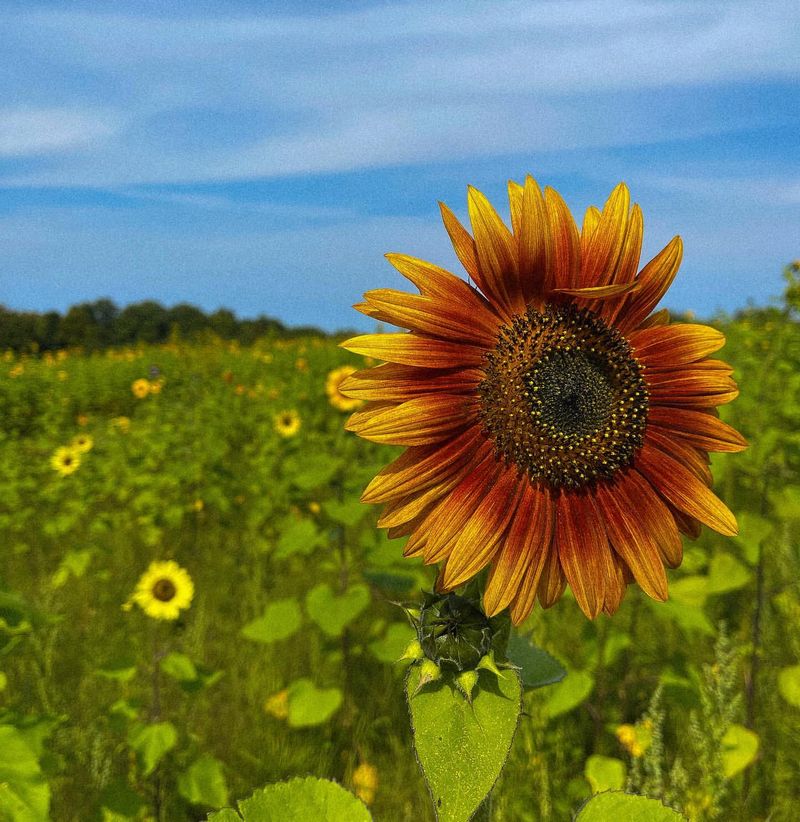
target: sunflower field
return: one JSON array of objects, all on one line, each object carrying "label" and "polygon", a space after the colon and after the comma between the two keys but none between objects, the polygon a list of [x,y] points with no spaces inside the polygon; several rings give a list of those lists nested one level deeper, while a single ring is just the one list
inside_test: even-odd
[{"label": "sunflower field", "polygon": [[[271,784],[308,776],[334,780],[377,820],[418,822],[436,818],[413,752],[403,680],[408,663],[398,661],[415,635],[402,605],[416,605],[435,582],[435,570],[403,555],[404,538],[390,540],[376,526],[377,510],[359,501],[365,485],[400,449],[363,441],[344,429],[358,403],[338,392],[339,381],[366,362],[329,339],[270,337],[246,347],[214,339],[84,353],[6,354],[0,363],[0,821],[201,820]],[[721,354],[733,367],[742,395],[720,413],[750,441],[748,451],[712,456],[716,490],[739,519],[740,536],[727,539],[707,530],[686,545],[683,565],[669,573],[669,600],[658,604],[632,585],[617,614],[587,620],[569,592],[547,611],[537,606],[511,639],[544,648],[550,685],[526,688],[523,713],[505,769],[494,791],[493,820],[567,821],[592,793],[622,788],[659,798],[691,820],[795,820],[800,790],[800,334],[789,290],[785,304],[712,320],[728,339]]]}]

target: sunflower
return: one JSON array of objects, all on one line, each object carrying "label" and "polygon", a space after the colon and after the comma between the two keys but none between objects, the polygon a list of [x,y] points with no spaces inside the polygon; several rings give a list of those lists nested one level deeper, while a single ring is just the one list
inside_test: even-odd
[{"label": "sunflower", "polygon": [[150,381],[144,378],[139,378],[132,383],[131,388],[132,392],[136,398],[141,399],[147,397],[151,390],[151,385]]},{"label": "sunflower", "polygon": [[85,453],[89,451],[93,448],[93,438],[87,434],[78,434],[71,440],[70,447],[79,453]]},{"label": "sunflower", "polygon": [[528,616],[537,598],[543,607],[553,606],[568,584],[586,616],[616,612],[631,580],[657,601],[668,597],[665,566],[676,567],[682,560],[681,533],[696,538],[702,523],[727,536],[738,532],[733,514],[711,491],[708,451],[739,451],[747,446],[740,434],[719,419],[715,408],[738,395],[728,364],[707,358],[725,343],[721,332],[699,324],[672,324],[666,311],[651,313],[672,282],[683,254],[678,236],[637,273],[643,232],[642,213],[621,182],[601,210],[590,206],[579,231],[560,194],[527,178],[523,186],[509,182],[511,230],[505,225],[485,196],[471,187],[467,198],[473,237],[442,203],[442,217],[458,258],[477,288],[439,267],[405,255],[386,256],[421,291],[418,295],[385,289],[369,291],[357,308],[372,318],[406,328],[411,332],[362,335],[342,343],[345,349],[386,362],[350,376],[340,387],[344,394],[370,403],[350,417],[347,428],[375,442],[408,446],[407,450],[373,479],[362,496],[365,502],[387,504],[379,523],[392,537],[409,536],[404,554],[441,564],[436,586],[442,592],[455,589],[490,564],[483,603],[489,616],[508,608],[516,625]]},{"label": "sunflower", "polygon": [[57,449],[52,456],[50,462],[51,467],[55,470],[62,476],[66,476],[72,474],[79,468],[81,461],[80,453],[74,448],[70,446],[62,446]]},{"label": "sunflower", "polygon": [[177,619],[181,610],[189,608],[194,594],[194,585],[187,571],[175,562],[171,561],[153,561],[140,578],[130,599],[123,607],[129,609],[134,603],[139,605],[146,615],[154,619],[173,620]]},{"label": "sunflower", "polygon": [[325,390],[331,405],[341,411],[351,411],[361,406],[364,402],[357,398],[351,398],[344,395],[339,389],[342,381],[357,371],[354,367],[345,365],[332,370],[327,376]]},{"label": "sunflower", "polygon": [[298,413],[293,410],[279,412],[274,418],[274,427],[277,433],[284,438],[289,438],[295,435],[301,427],[301,421]]}]

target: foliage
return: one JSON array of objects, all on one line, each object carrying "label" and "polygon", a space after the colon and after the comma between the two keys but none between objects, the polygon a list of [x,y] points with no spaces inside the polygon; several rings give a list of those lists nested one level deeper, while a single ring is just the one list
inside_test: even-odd
[{"label": "foliage", "polygon": [[[4,544],[0,575],[0,734],[0,820],[24,801],[35,815],[61,820],[195,819],[249,795],[258,787],[308,774],[356,790],[355,772],[367,765],[374,816],[399,821],[434,819],[412,751],[400,656],[414,634],[397,602],[419,605],[419,590],[432,588],[434,570],[402,557],[403,539],[389,540],[375,528],[376,512],[358,502],[361,489],[392,453],[343,432],[344,414],[330,406],[324,387],[328,372],[344,364],[362,365],[328,340],[265,338],[249,346],[212,340],[21,356],[9,351],[0,365],[0,521]],[[617,615],[588,622],[568,596],[547,612],[537,609],[509,646],[509,657],[521,670],[523,713],[493,797],[494,819],[552,822],[569,818],[593,792],[619,786],[623,777],[692,819],[795,819],[800,733],[797,665],[800,661],[800,328],[789,305],[718,318],[743,395],[721,414],[749,437],[752,447],[742,455],[714,457],[713,470],[720,494],[740,518],[741,536],[730,541],[707,532],[685,546],[685,563],[670,575],[672,599],[659,605],[632,588]],[[140,575],[152,560],[174,559],[192,575],[196,598],[174,623],[155,623],[138,609],[122,610]],[[49,462],[80,433],[93,438],[76,471],[62,477]],[[275,432],[275,415],[295,409],[303,422],[298,434],[284,439]],[[138,399],[130,388],[140,378],[154,389]],[[18,751],[8,765],[4,750]]]}]

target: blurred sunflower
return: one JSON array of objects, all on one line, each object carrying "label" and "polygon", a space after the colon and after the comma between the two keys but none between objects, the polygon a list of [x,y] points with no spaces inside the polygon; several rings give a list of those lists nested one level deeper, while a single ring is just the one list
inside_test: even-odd
[{"label": "blurred sunflower", "polygon": [[359,407],[364,403],[362,399],[346,397],[339,389],[341,384],[347,377],[356,372],[355,367],[344,365],[333,370],[327,375],[325,390],[331,405],[339,410],[346,411],[351,411]]},{"label": "blurred sunflower", "polygon": [[111,425],[115,428],[122,433],[128,433],[130,429],[130,419],[126,416],[119,416],[111,419]]},{"label": "blurred sunflower", "polygon": [[93,448],[93,438],[87,434],[81,434],[74,436],[69,446],[71,448],[79,453],[85,453],[89,451]]},{"label": "blurred sunflower", "polygon": [[725,344],[720,331],[698,324],[671,324],[666,310],[650,314],[673,281],[683,253],[678,236],[638,272],[643,230],[642,214],[623,183],[617,186],[601,211],[590,206],[579,231],[561,195],[527,177],[524,186],[509,182],[510,231],[482,193],[470,187],[468,201],[473,238],[444,204],[440,210],[457,255],[477,288],[435,265],[403,255],[387,255],[391,263],[420,289],[419,295],[385,289],[368,292],[357,308],[371,317],[412,331],[359,336],[342,343],[347,350],[387,362],[352,375],[340,385],[344,395],[369,401],[367,408],[352,415],[347,428],[370,440],[410,447],[367,486],[363,501],[388,504],[379,522],[394,537],[410,535],[404,553],[442,564],[436,586],[441,591],[453,590],[491,563],[483,604],[489,616],[509,607],[514,624],[526,619],[537,597],[543,608],[555,604],[568,584],[588,617],[615,612],[633,579],[655,600],[667,599],[665,564],[675,568],[682,560],[681,532],[696,538],[701,522],[728,536],[737,532],[734,516],[711,491],[708,451],[739,451],[747,446],[740,434],[718,419],[716,407],[738,396],[729,365],[707,357]]},{"label": "blurred sunflower", "polygon": [[362,762],[354,770],[352,776],[352,783],[355,793],[365,804],[370,805],[374,801],[375,795],[379,782],[379,778],[377,768],[373,765],[367,762]]},{"label": "blurred sunflower", "polygon": [[141,399],[147,397],[151,390],[151,384],[146,378],[139,378],[132,383],[131,388],[132,392],[136,398]]},{"label": "blurred sunflower", "polygon": [[80,453],[70,446],[62,446],[57,449],[52,456],[50,462],[51,467],[55,470],[62,476],[66,476],[72,474],[79,468],[81,461]]},{"label": "blurred sunflower", "polygon": [[281,412],[274,417],[274,428],[279,435],[285,438],[289,438],[295,435],[299,430],[301,426],[301,421],[298,413],[293,410]]},{"label": "blurred sunflower", "polygon": [[128,611],[133,604],[139,605],[146,615],[154,619],[173,620],[177,619],[181,610],[189,608],[194,594],[194,585],[187,571],[175,562],[171,561],[153,561],[141,577],[131,597],[123,607]]}]

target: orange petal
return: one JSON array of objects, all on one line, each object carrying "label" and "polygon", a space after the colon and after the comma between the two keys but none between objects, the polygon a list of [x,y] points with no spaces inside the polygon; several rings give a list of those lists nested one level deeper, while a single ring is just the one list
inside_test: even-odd
[{"label": "orange petal", "polygon": [[670,568],[679,567],[682,557],[682,543],[674,522],[672,511],[661,498],[653,487],[643,476],[631,468],[625,479],[626,492],[632,500],[641,519],[644,528],[657,546],[662,558]]},{"label": "orange petal", "polygon": [[[392,266],[418,287],[421,293],[426,296],[438,297],[450,301],[458,301],[472,309],[493,313],[493,309],[479,291],[459,277],[444,269],[422,260],[403,254],[390,253],[385,255]],[[495,323],[499,322],[495,315]]]},{"label": "orange petal", "polygon": [[433,446],[413,447],[409,448],[399,457],[380,471],[369,483],[362,494],[361,501],[365,503],[378,503],[401,497],[414,492],[418,492],[447,478],[471,456],[482,433],[478,426],[472,426],[459,436],[447,442]]},{"label": "orange petal", "polygon": [[655,327],[634,331],[626,336],[633,347],[635,356],[649,367],[666,367],[695,362],[720,349],[725,343],[725,335],[712,327],[696,324],[675,324],[667,326]]},{"label": "orange petal", "polygon": [[549,226],[544,197],[534,179],[528,175],[523,189],[522,206],[518,236],[519,273],[521,285],[526,302],[539,301],[555,283],[549,279],[547,260],[554,256],[553,241]]},{"label": "orange petal", "polygon": [[681,463],[657,449],[645,443],[638,455],[636,462],[636,469],[644,475],[665,499],[672,505],[722,534],[728,536],[735,536],[738,532],[735,518],[728,508],[713,493],[706,485]]},{"label": "orange petal", "polygon": [[585,258],[591,246],[593,235],[599,224],[601,217],[601,211],[595,206],[589,206],[585,213],[581,231],[581,259]]},{"label": "orange petal", "polygon": [[563,571],[581,610],[591,619],[597,616],[603,605],[605,597],[605,579],[606,563],[602,554],[609,551],[607,537],[599,521],[591,497],[566,492],[560,494],[556,503],[556,531],[554,539]]},{"label": "orange petal", "polygon": [[626,283],[618,283],[606,285],[577,288],[562,288],[554,289],[554,292],[568,295],[588,300],[591,299],[601,299],[616,298],[639,288],[639,284],[635,281]]},{"label": "orange petal", "polygon": [[548,249],[546,289],[548,293],[556,288],[572,288],[580,285],[581,255],[580,240],[573,216],[560,194],[550,187],[545,188],[545,213],[552,243]]},{"label": "orange petal", "polygon": [[728,452],[740,452],[748,447],[746,440],[732,427],[711,414],[688,409],[653,406],[648,411],[648,426],[654,426],[673,436],[681,438],[690,444],[707,451]]},{"label": "orange petal", "polygon": [[502,472],[498,480],[487,493],[463,528],[448,557],[443,578],[443,588],[450,590],[464,583],[486,566],[496,552],[516,511],[521,494],[528,483],[527,477],[520,478],[515,469],[511,468]]},{"label": "orange petal", "polygon": [[519,283],[516,254],[516,245],[511,233],[488,200],[481,192],[470,186],[468,190],[468,207],[477,253],[479,266],[487,294],[491,301],[502,305],[511,314],[521,313],[526,309]]},{"label": "orange petal", "polygon": [[484,612],[489,616],[493,616],[501,611],[517,598],[525,582],[531,608],[552,534],[552,517],[548,495],[527,483],[525,487],[501,549],[491,568],[483,599]]},{"label": "orange petal", "polygon": [[677,236],[639,272],[638,278],[640,285],[639,290],[627,298],[624,305],[618,313],[618,326],[623,333],[638,326],[653,310],[660,301],[673,281],[682,260],[683,248],[681,237]]},{"label": "orange petal", "polygon": [[547,554],[537,590],[537,596],[543,608],[547,609],[556,603],[563,593],[566,586],[566,578],[560,564],[557,549],[553,545]]},{"label": "orange petal", "polygon": [[439,370],[427,368],[419,368],[392,363],[387,363],[355,372],[344,379],[339,386],[339,391],[349,397],[366,400],[395,402],[399,403],[416,397],[434,393],[459,394],[475,392],[479,383],[484,379],[485,373],[478,369],[459,369]]},{"label": "orange petal", "polygon": [[662,432],[653,426],[648,426],[645,440],[663,452],[669,455],[689,468],[695,475],[699,477],[710,487],[713,483],[713,478],[708,465],[707,451],[702,452],[685,442]]},{"label": "orange petal", "polygon": [[385,408],[369,409],[352,414],[346,424],[346,429],[374,442],[399,445],[425,445],[439,441],[453,435],[468,424],[475,421],[477,412],[476,401],[471,398],[446,395],[432,395],[413,399],[396,406]]},{"label": "orange petal", "polygon": [[627,583],[624,564],[619,556],[609,550],[604,556],[607,562],[605,599],[603,605],[603,612],[608,615],[612,615],[618,610],[627,590]]},{"label": "orange petal", "polygon": [[611,282],[616,269],[617,262],[624,245],[627,231],[630,196],[627,187],[624,183],[620,183],[613,190],[604,207],[597,225],[592,232],[589,240],[585,242],[585,254],[581,260],[580,280],[578,284],[584,287],[605,285]]},{"label": "orange petal", "polygon": [[481,287],[481,274],[479,268],[476,246],[472,237],[449,208],[443,202],[439,202],[440,210],[445,228],[451,240],[455,253],[468,275]]},{"label": "orange petal", "polygon": [[[648,317],[638,325],[638,329],[650,328],[650,327],[667,325],[670,321],[670,315],[668,309],[661,309]],[[637,280],[640,284],[640,290],[641,288],[641,282]]]},{"label": "orange petal", "polygon": [[639,515],[636,508],[640,495],[625,474],[619,480],[611,485],[597,485],[597,499],[604,516],[607,533],[614,550],[629,568],[640,587],[653,599],[664,601],[667,597],[667,579],[658,548],[653,535],[647,530],[646,523]]},{"label": "orange petal", "polygon": [[443,338],[490,348],[496,341],[499,322],[495,316],[482,308],[479,303],[471,305],[457,298],[444,299],[410,294],[389,289],[377,289],[365,293],[364,297],[368,304],[379,310],[388,321],[395,325]]},{"label": "orange petal", "polygon": [[339,344],[346,350],[381,360],[426,368],[445,368],[482,365],[484,361],[484,348],[435,339],[410,333],[362,334]]},{"label": "orange petal", "polygon": [[650,395],[651,405],[674,406],[693,406],[697,408],[707,408],[717,406],[731,401],[737,397],[739,392],[735,382],[723,372],[712,369],[698,367],[690,369],[676,369],[670,372],[658,373],[652,370],[645,373]]}]

